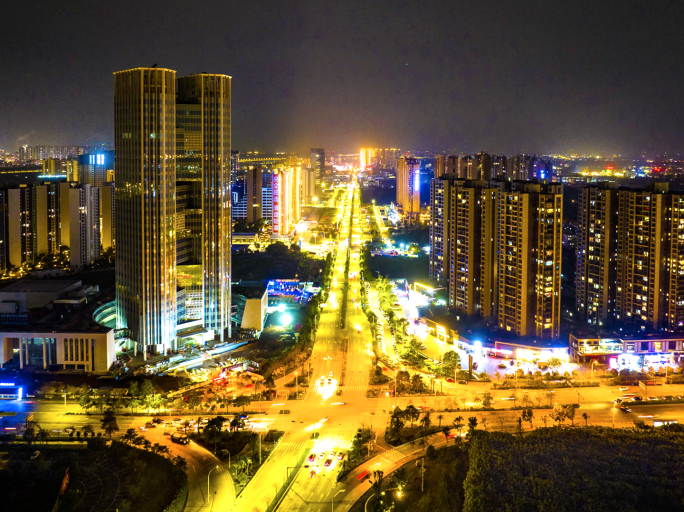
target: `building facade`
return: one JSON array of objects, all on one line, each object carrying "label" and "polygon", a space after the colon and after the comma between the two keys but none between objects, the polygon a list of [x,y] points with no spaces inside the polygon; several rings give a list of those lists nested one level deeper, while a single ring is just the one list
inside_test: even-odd
[{"label": "building facade", "polygon": [[162,352],[176,347],[176,217],[175,213],[176,177],[176,71],[159,68],[138,68],[114,73],[116,177],[117,247],[116,272],[117,328],[128,328],[145,353]]},{"label": "building facade", "polygon": [[189,116],[187,123],[178,123],[185,128],[185,138],[190,139],[190,133],[201,138],[194,143],[199,147],[190,155],[185,151],[183,172],[191,176],[196,172],[201,182],[202,195],[201,260],[203,267],[204,324],[206,329],[212,331],[221,341],[230,337],[231,237],[232,230],[231,207],[230,143],[231,139],[231,78],[225,75],[201,74],[178,78],[178,112],[199,110],[200,116]]}]

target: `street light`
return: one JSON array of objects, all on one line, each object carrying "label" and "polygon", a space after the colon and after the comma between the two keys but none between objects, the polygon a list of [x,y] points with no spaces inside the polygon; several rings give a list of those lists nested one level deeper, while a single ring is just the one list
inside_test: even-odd
[{"label": "street light", "polygon": [[218,469],[219,466],[217,465],[209,471],[208,476],[207,495],[207,503],[209,499],[210,485],[210,479],[209,479],[212,472],[216,469]]}]

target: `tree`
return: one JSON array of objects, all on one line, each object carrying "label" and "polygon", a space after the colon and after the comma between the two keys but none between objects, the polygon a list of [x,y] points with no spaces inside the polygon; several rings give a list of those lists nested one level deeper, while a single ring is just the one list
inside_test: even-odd
[{"label": "tree", "polygon": [[392,482],[400,491],[404,489],[408,483],[409,480],[408,475],[408,470],[403,466],[394,471],[392,475]]},{"label": "tree", "polygon": [[412,405],[408,405],[405,410],[404,413],[411,423],[411,427],[413,427],[413,425],[414,421],[418,419],[420,415],[419,411],[416,407]]},{"label": "tree", "polygon": [[94,436],[94,430],[92,425],[88,424],[82,427],[82,430],[84,434],[84,437],[87,437],[88,433],[89,435],[90,433],[91,437]]},{"label": "tree", "polygon": [[233,406],[238,407],[242,407],[242,410],[244,414],[245,407],[251,404],[251,398],[247,395],[240,395],[233,400]]},{"label": "tree", "polygon": [[445,425],[446,426],[442,428],[442,432],[444,436],[447,443],[448,445],[448,439],[451,429],[450,427]]},{"label": "tree", "polygon": [[454,419],[453,424],[454,428],[458,429],[459,434],[459,438],[461,437],[462,429],[463,429],[465,425],[463,423],[463,417],[459,415]]},{"label": "tree", "polygon": [[495,375],[496,379],[497,377],[497,382],[499,382],[501,378],[501,375],[499,371],[497,371]]},{"label": "tree", "polygon": [[137,436],[136,430],[133,428],[129,428],[129,430],[128,428],[122,437],[121,436],[121,441],[126,444],[130,444],[134,441]]},{"label": "tree", "polygon": [[134,398],[130,400],[129,404],[129,408],[133,411],[137,411],[137,409],[141,406],[141,402],[138,398]]},{"label": "tree", "polygon": [[549,367],[552,371],[561,366],[562,366],[562,362],[561,358],[553,357],[549,359],[547,363]]},{"label": "tree", "polygon": [[149,379],[145,379],[142,383],[140,387],[140,392],[139,394],[144,397],[146,397],[153,394],[154,392],[154,387],[152,383]]},{"label": "tree", "polygon": [[425,429],[429,428],[432,424],[429,411],[426,411],[423,416],[423,417],[420,421],[421,426]]},{"label": "tree", "polygon": [[90,408],[94,406],[93,401],[88,394],[84,394],[79,397],[78,403],[80,407],[84,409],[87,413]]},{"label": "tree", "polygon": [[24,441],[30,445],[38,439],[38,434],[41,429],[40,425],[34,421],[27,421],[24,432],[22,437]]},{"label": "tree", "polygon": [[199,395],[196,391],[193,391],[188,394],[189,404],[190,408],[194,409],[194,408],[199,406],[201,402]]},{"label": "tree", "polygon": [[445,417],[441,414],[440,413],[437,417],[438,421],[438,427],[441,428],[441,423],[444,418]]},{"label": "tree", "polygon": [[411,388],[413,392],[418,393],[422,393],[425,387],[422,376],[420,374],[416,373],[411,378]]},{"label": "tree", "polygon": [[274,390],[276,387],[273,376],[274,375],[270,374],[264,379],[264,384],[266,388],[270,391]]},{"label": "tree", "polygon": [[41,428],[39,428],[37,433],[36,436],[37,440],[43,442],[43,443],[47,443],[47,439],[51,436],[48,430]]},{"label": "tree", "polygon": [[100,421],[101,427],[107,436],[111,439],[113,433],[118,432],[119,428],[117,423],[115,413],[111,408],[104,412],[104,417]]},{"label": "tree", "polygon": [[482,397],[482,403],[483,407],[488,408],[491,406],[493,399],[493,395],[489,392],[485,392]]},{"label": "tree", "polygon": [[530,428],[532,428],[533,413],[533,409],[524,409],[522,412],[521,417],[522,421],[526,421],[530,424]]},{"label": "tree", "polygon": [[514,403],[514,407],[517,407],[517,400],[519,396],[517,389],[513,389],[515,390],[512,390],[510,397],[513,401]]},{"label": "tree", "polygon": [[456,368],[460,363],[460,357],[458,353],[452,350],[446,352],[443,356],[442,360],[444,365],[452,369]]},{"label": "tree", "polygon": [[139,386],[137,381],[132,381],[129,385],[129,394],[131,397],[135,397],[139,396],[140,392]]},{"label": "tree", "polygon": [[558,422],[558,427],[560,427],[561,423],[565,420],[566,416],[566,410],[562,407],[556,406],[550,414],[550,416],[553,420]]},{"label": "tree", "polygon": [[589,416],[585,411],[582,415],[582,417],[585,421],[585,426],[588,426],[588,422]]},{"label": "tree", "polygon": [[564,406],[564,408],[565,416],[572,421],[571,422],[571,423],[574,428],[574,419],[576,412],[576,410],[573,404],[568,404]]},{"label": "tree", "polygon": [[468,420],[468,424],[469,434],[473,434],[471,433],[476,429],[478,422],[476,417],[469,417]]}]

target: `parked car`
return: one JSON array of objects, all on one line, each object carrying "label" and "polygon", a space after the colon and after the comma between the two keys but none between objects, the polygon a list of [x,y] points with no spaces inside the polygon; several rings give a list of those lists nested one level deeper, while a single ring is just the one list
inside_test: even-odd
[{"label": "parked car", "polygon": [[446,382],[453,383],[455,382],[453,378],[448,378],[447,377]]},{"label": "parked car", "polygon": [[460,380],[459,379],[458,384],[466,385],[469,383],[465,380]]}]

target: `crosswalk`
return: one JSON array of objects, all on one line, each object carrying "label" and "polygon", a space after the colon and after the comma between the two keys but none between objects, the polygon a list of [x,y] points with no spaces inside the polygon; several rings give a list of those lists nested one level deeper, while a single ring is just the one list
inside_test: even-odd
[{"label": "crosswalk", "polygon": [[292,442],[281,442],[278,444],[278,448],[282,453],[293,452],[298,452],[308,447],[313,453],[346,450],[351,449],[353,442],[349,439],[343,439],[339,436],[333,437],[324,437],[318,440],[312,445],[311,441],[307,440]]},{"label": "crosswalk", "polygon": [[409,455],[402,452],[395,448],[384,453],[380,456],[388,462],[395,463]]}]

